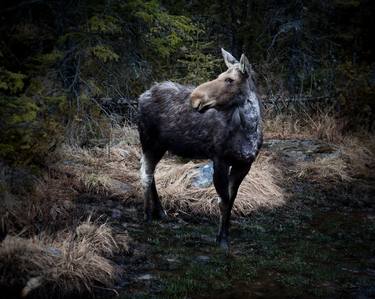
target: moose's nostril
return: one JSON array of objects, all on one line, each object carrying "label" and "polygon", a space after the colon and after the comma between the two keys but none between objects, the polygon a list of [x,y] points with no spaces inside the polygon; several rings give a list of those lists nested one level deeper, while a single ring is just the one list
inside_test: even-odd
[{"label": "moose's nostril", "polygon": [[200,108],[199,107],[201,101],[200,100],[200,98],[196,97],[191,97],[191,104],[194,109]]},{"label": "moose's nostril", "polygon": [[199,109],[199,107],[203,99],[204,98],[202,93],[198,92],[193,92],[190,97],[191,106],[195,109]]}]

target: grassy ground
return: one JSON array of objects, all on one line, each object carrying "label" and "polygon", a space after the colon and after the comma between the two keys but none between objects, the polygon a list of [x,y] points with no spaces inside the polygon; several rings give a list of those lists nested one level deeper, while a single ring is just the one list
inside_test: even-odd
[{"label": "grassy ground", "polygon": [[[229,256],[217,248],[214,241],[218,219],[218,208],[210,201],[215,194],[213,187],[198,189],[191,188],[191,179],[197,172],[200,163],[182,161],[169,156],[162,161],[158,170],[157,180],[163,203],[168,209],[169,217],[167,221],[147,225],[143,223],[141,191],[138,176],[140,152],[137,137],[133,129],[127,128],[114,134],[127,138],[117,138],[110,147],[88,149],[63,147],[57,158],[51,161],[48,172],[33,191],[24,191],[16,198],[4,182],[5,200],[0,202],[2,221],[7,225],[8,235],[0,245],[0,289],[9,291],[13,297],[47,297],[88,296],[132,298],[375,298],[375,247],[374,156],[372,139],[341,138],[335,143],[300,138],[285,141],[276,135],[267,141],[257,162],[241,187],[235,207],[231,230],[231,250]],[[5,171],[0,178],[7,183]]]},{"label": "grassy ground", "polygon": [[[185,224],[180,226],[170,225],[152,227],[139,241],[148,245],[146,255],[152,260],[149,269],[142,269],[141,273],[145,271],[155,277],[145,295],[150,298],[150,289],[156,298],[264,298],[297,297],[310,298],[325,297],[329,298],[345,296],[349,298],[364,291],[374,285],[374,224],[373,213],[360,209],[354,214],[350,212],[338,212],[334,209],[322,210],[318,208],[313,209],[304,207],[301,211],[291,211],[287,208],[255,215],[251,219],[240,219],[232,226],[232,252],[230,256],[226,256],[215,248],[213,242],[210,238],[216,231],[212,225],[195,225]],[[322,195],[311,190],[310,196]],[[144,294],[141,288],[138,295]],[[136,292],[128,298],[135,296]],[[308,196],[305,200],[312,199]]]},{"label": "grassy ground", "polygon": [[[247,217],[238,217],[234,219],[231,231],[232,237],[231,255],[227,256],[215,247],[213,237],[216,231],[216,224],[207,220],[173,218],[167,223],[155,224],[146,228],[140,226],[135,232],[129,231],[134,240],[143,246],[133,256],[132,278],[127,281],[127,289],[121,298],[373,298],[375,294],[375,231],[374,182],[370,180],[357,180],[350,182],[315,182],[293,176],[285,188],[289,195],[285,205],[270,209],[257,210]],[[289,164],[289,170],[296,166]]]}]

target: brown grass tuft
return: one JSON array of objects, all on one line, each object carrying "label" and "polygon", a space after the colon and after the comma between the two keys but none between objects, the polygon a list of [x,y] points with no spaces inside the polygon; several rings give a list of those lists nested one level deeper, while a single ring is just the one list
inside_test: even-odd
[{"label": "brown grass tuft", "polygon": [[[135,128],[127,128],[123,133],[132,137],[120,139],[109,148],[104,149],[96,148],[89,150],[64,146],[62,153],[65,161],[69,162],[58,166],[73,174],[80,182],[85,181],[84,187],[91,192],[98,193],[106,192],[110,194],[116,193],[111,180],[115,179],[130,184],[133,188],[133,195],[138,201],[142,200],[142,192],[140,184],[139,174],[141,151]],[[198,168],[206,162],[190,162],[183,164],[177,159],[169,157],[164,157],[157,167],[156,176],[157,187],[163,203],[167,209],[177,210],[187,213],[191,213],[212,215],[218,213],[218,205],[211,202],[218,196],[213,186],[206,188],[195,188],[191,186],[192,178],[198,174]],[[278,168],[272,164],[271,159],[261,155],[254,164],[251,171],[242,184],[234,206],[234,214],[245,215],[259,207],[271,207],[279,205],[284,202],[283,192],[278,183],[281,176]],[[91,178],[94,173],[96,180],[86,180]],[[107,178],[102,180],[96,178]]]},{"label": "brown grass tuft", "polygon": [[299,112],[293,111],[287,112],[289,113],[266,114],[264,118],[264,126],[265,136],[268,138],[282,138],[280,139],[300,138],[315,139],[338,143],[343,140],[344,131],[343,130],[346,124],[344,120],[336,117],[332,115],[332,107],[326,111],[319,110],[314,116],[303,110]]},{"label": "brown grass tuft", "polygon": [[[87,149],[65,145],[59,150],[60,161],[53,167],[58,171],[68,174],[74,178],[76,187],[80,192],[84,192],[118,196],[126,199],[134,195],[135,190],[130,190],[132,184],[138,181],[138,167],[141,154],[139,143],[136,142],[138,135],[135,128],[129,127],[124,127],[113,132],[116,135],[124,134],[109,146],[105,148],[98,147]],[[126,189],[124,184],[128,184],[129,190],[124,190]]]},{"label": "brown grass tuft", "polygon": [[337,146],[339,149],[338,154],[333,156],[323,157],[310,161],[302,161],[297,163],[295,171],[297,176],[305,178],[310,180],[323,182],[324,181],[328,182],[337,181],[349,182],[355,179],[366,178],[371,178],[373,174],[372,170],[375,166],[375,158],[374,137],[370,136],[360,138],[353,136],[343,138],[341,142]]},{"label": "brown grass tuft", "polygon": [[[213,200],[218,196],[213,186],[206,188],[195,188],[191,185],[193,177],[197,176],[199,167],[205,164],[205,162],[196,163],[192,162],[182,164],[173,159],[164,159],[159,163],[156,175],[156,181],[160,196],[161,195],[163,204],[170,209],[179,210],[185,213],[215,215],[219,213],[218,206]],[[241,215],[245,215],[261,207],[273,207],[278,206],[284,203],[284,198],[282,189],[278,184],[280,177],[280,170],[271,162],[271,158],[261,154],[253,165],[251,170],[242,183],[239,190],[233,209],[234,214]]]},{"label": "brown grass tuft", "polygon": [[352,177],[359,178],[370,178],[375,176],[373,170],[375,167],[375,139],[374,135],[367,135],[359,137],[352,136],[344,138],[341,144],[343,156],[343,158],[347,164],[348,172]]},{"label": "brown grass tuft", "polygon": [[323,181],[330,182],[338,180],[345,181],[351,181],[351,178],[348,172],[347,164],[345,162],[342,157],[326,157],[322,158],[318,158],[314,161],[305,161],[297,163],[296,171],[296,175],[299,177],[308,179],[311,181]]},{"label": "brown grass tuft", "polygon": [[56,227],[65,227],[73,222],[71,215],[73,208],[72,200],[76,192],[71,187],[71,181],[62,177],[58,179],[48,178],[40,182],[35,186],[35,190],[26,197],[10,197],[0,200],[0,219],[2,218],[6,225],[10,233],[16,234],[21,231],[31,235],[39,231],[39,227],[47,227],[52,230]]},{"label": "brown grass tuft", "polygon": [[[41,297],[49,297],[54,295],[63,297],[67,295],[91,293],[98,287],[111,288],[119,272],[115,265],[108,259],[119,249],[115,236],[108,225],[104,224],[100,225],[96,224],[89,219],[77,227],[74,233],[63,231],[59,233],[57,238],[53,239],[44,233],[29,239],[7,236],[0,246],[0,287],[13,290],[18,290],[21,294],[26,295],[30,292],[35,292]],[[125,241],[124,235],[121,242]]]}]

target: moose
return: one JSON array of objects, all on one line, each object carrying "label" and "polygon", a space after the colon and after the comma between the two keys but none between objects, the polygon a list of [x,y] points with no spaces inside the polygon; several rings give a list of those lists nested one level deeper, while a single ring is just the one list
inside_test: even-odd
[{"label": "moose", "polygon": [[166,151],[185,158],[194,159],[212,159],[214,171],[213,178],[214,185],[219,197],[220,217],[219,231],[215,241],[224,249],[229,250],[229,228],[231,211],[240,185],[247,174],[262,145],[262,132],[260,106],[254,81],[254,74],[246,56],[242,54],[239,62],[227,51],[221,49],[227,70],[219,75],[216,79],[202,84],[195,88],[191,86],[185,86],[168,81],[156,84],[139,97],[139,112],[138,127],[143,154],[141,160],[141,181],[144,192],[144,205],[145,219],[148,223],[154,219],[166,218],[166,214],[160,202],[155,184],[154,173],[157,165]]}]

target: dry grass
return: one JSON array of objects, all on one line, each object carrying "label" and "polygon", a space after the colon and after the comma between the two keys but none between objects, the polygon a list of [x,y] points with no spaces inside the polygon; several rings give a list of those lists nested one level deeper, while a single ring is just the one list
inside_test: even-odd
[{"label": "dry grass", "polygon": [[[111,144],[103,148],[98,147],[86,149],[64,145],[60,150],[59,161],[50,167],[50,173],[40,180],[33,193],[20,199],[5,191],[7,187],[0,175],[0,188],[5,196],[0,202],[0,225],[4,220],[10,233],[0,245],[0,287],[10,288],[24,295],[32,293],[45,297],[74,294],[91,293],[97,288],[110,288],[119,273],[117,267],[109,260],[112,256],[129,250],[129,237],[125,234],[117,234],[106,224],[95,223],[90,219],[77,225],[83,214],[76,215],[73,199],[80,193],[104,194],[106,198],[113,195],[124,201],[131,200],[142,201],[139,173],[141,153],[137,133],[134,127],[113,128]],[[357,138],[338,135],[338,127],[333,120],[326,118],[324,123],[315,122],[312,126],[305,128],[301,122],[290,122],[291,127],[286,127],[282,134],[309,134],[327,140],[339,140],[340,156],[322,157],[309,162],[303,161],[296,164],[295,174],[306,179],[330,182],[335,180],[346,181],[373,175],[375,144],[373,137]],[[168,156],[159,163],[156,174],[157,187],[163,204],[167,209],[185,213],[211,216],[218,214],[218,206],[214,200],[218,196],[213,186],[206,188],[194,188],[191,181],[197,176],[199,169],[206,161],[182,163],[177,159]],[[235,215],[246,215],[261,208],[271,208],[283,205],[286,199],[286,195],[281,187],[284,182],[281,170],[267,152],[262,152],[253,165],[250,172],[241,185],[233,210]],[[284,120],[275,119],[272,125],[282,127]]]},{"label": "dry grass", "polygon": [[333,181],[339,181],[348,182],[356,179],[373,177],[373,169],[375,166],[375,154],[374,137],[369,135],[365,137],[359,138],[354,136],[348,137],[343,137],[341,142],[337,145],[339,149],[339,153],[340,154],[326,157],[318,158],[312,161],[303,161],[297,163],[295,171],[296,175],[306,179],[329,183]]},{"label": "dry grass", "polygon": [[138,181],[138,167],[141,154],[139,143],[135,142],[138,140],[138,134],[135,128],[125,126],[125,127],[114,129],[112,134],[117,137],[112,141],[111,145],[105,148],[101,148],[97,147],[89,149],[64,145],[59,152],[59,162],[53,167],[58,171],[68,174],[75,178],[75,186],[80,192],[84,192],[118,196],[127,199],[136,194],[133,191],[121,192],[119,185],[121,182],[130,186]]},{"label": "dry grass", "polygon": [[37,183],[33,192],[24,197],[18,197],[10,195],[5,196],[0,202],[0,217],[5,223],[8,230],[11,234],[17,234],[21,231],[26,235],[30,236],[40,231],[40,228],[47,227],[51,230],[58,228],[65,227],[72,224],[73,220],[72,214],[74,209],[73,200],[77,193],[72,187],[72,180],[62,176],[60,179],[49,177]]},{"label": "dry grass", "polygon": [[[142,196],[141,187],[139,183],[139,162],[141,155],[136,129],[127,126],[113,130],[114,138],[110,147],[86,149],[64,146],[61,151],[62,161],[58,164],[58,168],[71,174],[79,186],[79,190],[84,192],[112,194],[120,195],[124,200],[134,200],[141,201]],[[295,175],[311,180],[342,181],[349,181],[356,176],[369,176],[369,165],[373,165],[374,150],[368,148],[368,144],[373,144],[371,140],[365,145],[357,138],[340,136],[337,122],[325,114],[319,121],[307,120],[310,125],[305,128],[301,122],[294,122],[294,128],[285,129],[285,134],[289,134],[291,129],[297,134],[314,134],[315,138],[319,137],[328,140],[332,139],[341,140],[338,144],[341,153],[337,156],[326,157],[322,156],[312,161],[303,161],[296,164]],[[178,210],[187,213],[194,213],[211,215],[219,213],[217,205],[212,203],[217,196],[213,186],[206,188],[194,188],[191,183],[193,178],[197,175],[198,168],[206,162],[201,162],[192,161],[184,164],[173,158],[169,157],[162,159],[157,168],[156,175],[157,187],[163,203],[167,209]],[[261,207],[274,207],[284,203],[284,195],[281,187],[282,181],[281,171],[276,167],[271,158],[261,155],[254,164],[250,172],[241,185],[238,196],[235,202],[234,213],[238,215],[245,215]],[[118,193],[116,187],[117,182],[123,182],[132,187],[130,192]]]},{"label": "dry grass", "polygon": [[[71,161],[59,167],[72,174],[82,182],[85,190],[94,193],[106,193],[111,194],[115,193],[110,181],[114,179],[128,183],[133,187],[132,197],[139,201],[143,200],[139,177],[141,150],[136,138],[137,135],[134,128],[127,128],[123,131],[122,138],[112,143],[112,147],[103,149],[96,148],[89,150],[64,146],[63,151],[64,161]],[[167,209],[180,211],[187,213],[212,215],[218,213],[218,206],[212,202],[218,196],[213,186],[206,188],[195,188],[191,186],[191,181],[198,173],[198,168],[206,162],[189,162],[184,164],[173,158],[166,157],[161,160],[157,168],[156,175],[157,188],[163,204]],[[260,207],[272,207],[280,205],[284,202],[283,192],[280,186],[280,172],[268,157],[260,156],[254,164],[251,171],[242,184],[234,208],[234,213],[238,215],[246,215]],[[118,132],[114,135],[121,136]],[[129,196],[123,198],[128,200]],[[126,134],[130,136],[128,139]]]},{"label": "dry grass", "polygon": [[321,112],[314,116],[310,116],[307,112],[271,115],[272,114],[264,115],[264,125],[265,137],[270,138],[293,139],[297,138],[306,139],[315,139],[338,143],[343,141],[343,129],[345,125],[345,121],[343,119],[339,119],[326,112],[321,111]]},{"label": "dry grass", "polygon": [[327,183],[338,180],[343,181],[350,181],[352,179],[348,173],[348,168],[346,163],[342,157],[333,157],[335,158],[327,157],[322,158],[318,158],[313,161],[305,161],[297,163],[296,172],[297,177],[309,179],[311,181],[326,181]]},{"label": "dry grass", "polygon": [[83,186],[82,186],[85,191],[91,193],[104,194],[108,193],[111,187],[111,179],[108,175],[101,173],[87,173],[83,172],[79,174],[78,173],[79,180]]},{"label": "dry grass", "polygon": [[[163,159],[157,167],[156,178],[157,186],[162,199],[162,202],[168,209],[179,210],[185,213],[212,215],[219,214],[218,206],[214,200],[218,196],[213,186],[206,188],[196,188],[192,186],[192,180],[198,173],[198,168],[208,162],[201,162],[197,163],[191,162],[184,164],[179,163],[174,159]],[[246,215],[262,207],[275,207],[284,204],[284,197],[282,189],[279,185],[281,176],[280,171],[276,166],[272,164],[271,158],[261,155],[253,165],[250,172],[241,184],[233,209],[234,214],[239,215]]]},{"label": "dry grass", "polygon": [[46,234],[41,234],[29,239],[7,236],[0,246],[0,287],[18,291],[25,296],[30,292],[37,292],[38,297],[47,297],[56,296],[63,297],[67,295],[88,293],[92,293],[97,288],[110,288],[113,284],[119,273],[118,269],[109,259],[114,253],[125,249],[124,244],[119,245],[115,238],[119,238],[123,244],[125,240],[129,241],[126,235],[116,236],[107,224],[99,225],[89,219],[76,228],[76,232],[66,231],[60,231],[55,239]]},{"label": "dry grass", "polygon": [[265,135],[269,139],[276,137],[282,139],[309,139],[322,140],[329,143],[334,144],[339,148],[340,154],[335,156],[317,158],[316,160],[297,162],[294,172],[299,177],[310,180],[324,182],[341,181],[348,182],[358,178],[368,178],[373,177],[372,170],[375,165],[375,144],[374,135],[367,132],[349,133],[345,132],[346,122],[342,119],[333,116],[334,111],[333,107],[326,107],[325,111],[318,109],[317,113],[313,116],[306,112],[283,114],[277,114],[271,117],[270,113],[266,114],[264,118]]},{"label": "dry grass", "polygon": [[347,164],[348,172],[349,175],[354,178],[370,178],[375,176],[373,170],[375,167],[375,139],[374,135],[368,135],[358,137],[344,137],[342,144],[342,149],[343,157]]},{"label": "dry grass", "polygon": [[[83,222],[79,220],[89,213],[82,206],[76,205],[74,200],[80,191],[79,186],[83,186],[92,192],[97,192],[97,188],[101,188],[100,193],[108,186],[103,178],[83,181],[82,176],[99,173],[94,171],[100,166],[103,153],[99,151],[94,155],[83,150],[79,150],[77,161],[63,161],[60,168],[52,166],[49,172],[39,179],[33,190],[20,196],[15,196],[7,191],[6,179],[0,179],[4,184],[3,197],[0,201],[0,225],[4,223],[8,233],[7,237],[0,243],[0,289],[11,294],[15,297],[31,295],[35,298],[66,297],[92,293],[100,288],[111,288],[120,273],[115,264],[111,260],[114,255],[122,254],[129,251],[129,238],[127,234],[114,232],[108,224],[100,224],[89,219]],[[79,165],[80,171],[75,177],[65,171],[63,167],[75,164]]]}]

